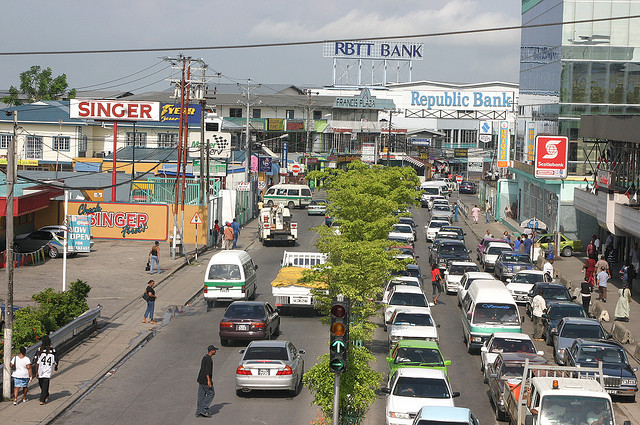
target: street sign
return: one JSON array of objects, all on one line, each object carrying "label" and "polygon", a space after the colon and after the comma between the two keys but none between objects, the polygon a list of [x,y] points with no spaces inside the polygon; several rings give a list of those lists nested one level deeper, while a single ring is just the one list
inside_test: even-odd
[{"label": "street sign", "polygon": [[463,176],[461,175],[457,175],[456,177],[456,181],[459,185],[463,180]]},{"label": "street sign", "polygon": [[259,180],[258,183],[258,189],[260,190],[264,190],[266,187],[266,182],[263,180]]},{"label": "street sign", "polygon": [[292,164],[290,168],[291,172],[295,175],[299,174],[301,171],[301,166],[298,164]]},{"label": "street sign", "polygon": [[509,126],[507,121],[499,121],[499,137],[497,159],[497,168],[506,168],[509,166],[510,158],[510,137]]},{"label": "street sign", "polygon": [[203,222],[201,218],[197,212],[196,212],[192,218],[190,222],[190,224],[203,224]]},{"label": "street sign", "polygon": [[238,182],[237,186],[237,190],[240,191],[250,191],[251,183],[249,182]]}]

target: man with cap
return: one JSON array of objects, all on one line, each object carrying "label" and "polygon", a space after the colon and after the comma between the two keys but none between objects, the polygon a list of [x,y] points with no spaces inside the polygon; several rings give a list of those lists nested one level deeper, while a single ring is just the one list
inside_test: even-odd
[{"label": "man with cap", "polygon": [[228,250],[232,249],[233,246],[235,233],[232,227],[230,222],[227,221],[224,228],[223,233],[224,233],[223,240],[223,249]]},{"label": "man with cap", "polygon": [[215,391],[212,383],[213,367],[213,361],[212,356],[215,355],[218,348],[214,345],[209,345],[207,348],[207,352],[202,359],[199,373],[197,379],[199,386],[196,412],[196,416],[205,417],[210,417],[209,407],[215,395]]}]

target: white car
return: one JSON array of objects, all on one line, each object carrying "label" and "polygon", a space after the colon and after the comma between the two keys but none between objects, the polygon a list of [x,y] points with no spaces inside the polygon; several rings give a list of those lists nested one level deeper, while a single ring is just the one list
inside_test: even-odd
[{"label": "white car", "polygon": [[484,272],[476,271],[478,272],[465,272],[461,279],[459,284],[457,293],[458,301],[458,306],[462,305],[462,302],[472,282],[476,280],[496,280],[495,277],[491,274]]},{"label": "white car", "polygon": [[430,308],[410,307],[397,307],[391,317],[388,329],[389,333],[388,342],[390,348],[399,341],[405,339],[413,339],[438,342],[439,340],[437,328],[440,325],[436,325],[432,317]]},{"label": "white car", "polygon": [[396,285],[393,289],[388,302],[386,305],[384,316],[385,322],[385,330],[390,321],[391,317],[396,308],[405,306],[418,307],[429,307],[429,303],[422,289],[423,288],[405,285]]},{"label": "white car", "polygon": [[440,217],[444,217],[449,221],[451,221],[453,217],[453,212],[450,206],[449,205],[439,204],[434,204],[434,206],[432,210],[431,209],[432,218]]},{"label": "white car", "polygon": [[391,377],[387,388],[382,389],[387,395],[385,414],[385,425],[410,425],[420,409],[424,406],[454,406],[453,398],[458,397],[461,393],[452,391],[447,377],[442,370],[423,368],[399,368]]},{"label": "white car", "polygon": [[506,242],[490,242],[484,251],[480,262],[483,266],[485,271],[493,270],[497,259],[501,252],[506,251],[512,251],[513,247]]},{"label": "white car", "polygon": [[463,276],[467,272],[478,272],[480,271],[476,263],[472,262],[464,261],[453,261],[447,270],[445,270],[444,275],[445,289],[448,294],[452,293],[456,293],[458,291],[458,287]]},{"label": "white car", "polygon": [[522,333],[499,332],[501,333],[493,333],[481,348],[481,370],[484,376],[484,382],[488,382],[488,365],[493,363],[500,353],[511,353],[515,352],[534,353],[543,356],[544,351],[537,351],[534,344],[529,335]]},{"label": "white car", "polygon": [[436,206],[440,205],[443,206],[449,206],[450,208],[450,204],[449,202],[446,198],[442,197],[443,198],[436,198],[432,199],[430,209],[433,210]]},{"label": "white car", "polygon": [[518,272],[517,272],[506,286],[516,302],[526,304],[529,293],[535,284],[539,282],[550,282],[551,280],[542,270],[523,270]]},{"label": "white car", "polygon": [[432,219],[429,224],[425,226],[426,238],[427,242],[432,242],[435,238],[440,228],[444,226],[450,225],[449,221],[438,218],[439,219]]},{"label": "white car", "polygon": [[408,245],[412,245],[414,242],[414,232],[412,226],[408,224],[394,224],[391,231],[389,232],[388,237],[391,240],[400,241],[404,241]]},{"label": "white car", "polygon": [[416,287],[421,288],[421,283],[419,279],[415,277],[409,276],[397,276],[387,282],[387,284],[383,293],[382,302],[384,304],[388,303],[389,297],[393,290],[397,285],[404,285]]},{"label": "white car", "polygon": [[429,210],[433,208],[434,203],[441,202],[446,202],[448,205],[448,201],[444,196],[438,195],[436,196],[432,196],[428,199],[428,203],[427,206]]}]

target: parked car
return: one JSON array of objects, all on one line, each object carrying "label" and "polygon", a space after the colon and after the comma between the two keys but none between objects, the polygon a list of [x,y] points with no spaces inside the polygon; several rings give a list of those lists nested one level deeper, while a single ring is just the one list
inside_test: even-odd
[{"label": "parked car", "polygon": [[462,278],[461,278],[457,293],[458,302],[458,306],[461,306],[462,301],[466,295],[467,292],[471,284],[476,280],[495,280],[494,276],[488,273],[479,271],[477,272],[465,272]]},{"label": "parked car", "polygon": [[252,301],[234,301],[226,309],[220,322],[219,329],[220,342],[224,346],[228,345],[230,340],[249,340],[270,339],[279,335],[280,329],[280,317],[277,311],[268,302]]},{"label": "parked car", "polygon": [[443,356],[440,350],[437,342],[431,341],[407,339],[403,339],[390,349],[389,355],[386,359],[390,370],[390,375],[393,375],[399,368],[410,367],[430,368],[442,370],[447,374],[447,366],[451,365],[451,360],[444,360]]},{"label": "parked car", "polygon": [[434,251],[437,247],[440,242],[447,241],[457,241],[464,242],[459,239],[459,238],[457,233],[453,232],[449,232],[440,230],[433,241],[432,245],[428,247],[430,251]]},{"label": "parked car", "polygon": [[413,218],[411,217],[399,217],[398,219],[398,223],[401,224],[406,224],[411,226],[413,230],[414,234],[414,239],[416,239],[417,233],[417,226]]},{"label": "parked car", "polygon": [[600,339],[606,339],[608,335],[600,323],[597,319],[574,317],[565,317],[558,322],[557,332],[552,333],[554,352],[554,360],[561,365],[565,365],[565,351],[569,349],[575,340],[579,338]]},{"label": "parked car", "polygon": [[[39,231],[49,231],[55,234],[61,241],[64,239],[64,235],[65,229],[69,231],[68,227],[64,225],[49,225],[40,228]],[[90,238],[90,249],[93,249],[94,244],[93,235],[91,235]]]},{"label": "parked car", "polygon": [[517,303],[526,303],[528,299],[528,293],[532,290],[534,285],[539,282],[551,282],[551,278],[541,270],[532,269],[518,271],[506,286],[509,291],[512,295]]},{"label": "parked car", "polygon": [[456,226],[452,226],[448,225],[450,226],[442,226],[439,231],[448,232],[455,232],[458,236],[459,239],[464,242],[465,238],[464,237],[466,234],[461,227]]},{"label": "parked car", "polygon": [[637,368],[630,365],[628,358],[622,345],[616,341],[612,340],[592,340],[577,338],[566,352],[566,363],[568,366],[591,367],[597,367],[598,362],[602,362],[604,378],[604,386],[608,394],[629,398],[634,402],[638,389],[636,373]]},{"label": "parked car", "polygon": [[477,260],[481,261],[484,251],[489,243],[494,242],[506,242],[502,239],[484,238],[477,246],[476,252],[477,256]]},{"label": "parked car", "polygon": [[459,186],[459,193],[462,194],[476,194],[477,192],[477,187],[475,183],[470,181],[462,181]]},{"label": "parked car", "polygon": [[404,244],[411,245],[415,242],[413,229],[410,225],[406,224],[394,224],[391,230],[388,235],[388,239],[396,241],[404,241]]},{"label": "parked car", "polygon": [[461,407],[441,406],[423,406],[416,415],[413,425],[438,425],[442,424],[453,425],[480,425],[480,422],[470,409]]},{"label": "parked car", "polygon": [[302,386],[302,379],[304,372],[304,360],[301,355],[305,354],[305,350],[299,350],[289,341],[251,341],[247,348],[239,351],[242,357],[236,370],[235,381],[236,391],[238,395],[254,390],[288,390],[293,397],[298,394]]},{"label": "parked car", "polygon": [[[324,199],[312,199],[307,206],[307,215],[325,215],[327,208],[327,201]],[[326,216],[325,219],[326,221]]]},{"label": "parked car", "polygon": [[389,297],[389,301],[386,305],[384,316],[385,322],[385,326],[389,324],[394,311],[398,307],[406,306],[419,307],[429,307],[428,300],[420,287],[416,287],[405,285],[398,285],[393,288],[391,295]]},{"label": "parked car", "polygon": [[500,353],[514,353],[518,352],[544,355],[544,351],[537,351],[533,342],[528,334],[521,333],[501,332],[497,332],[492,334],[488,340],[483,345],[480,350],[481,362],[481,371],[484,375],[484,381],[487,382],[488,378],[487,366],[493,363]]},{"label": "parked car", "polygon": [[450,225],[450,221],[439,219],[431,219],[428,225],[425,226],[426,240],[428,242],[432,242],[435,238],[441,227]]},{"label": "parked car", "polygon": [[452,391],[447,377],[443,371],[423,368],[400,368],[390,378],[388,387],[382,389],[387,395],[385,413],[386,425],[410,425],[420,409],[424,406],[454,406],[453,398],[459,397],[461,393]]},{"label": "parked car", "polygon": [[552,335],[557,332],[557,327],[560,320],[566,317],[588,317],[587,313],[581,305],[573,302],[563,301],[557,301],[547,303],[547,311],[542,315],[543,331],[543,337],[548,345],[552,345],[553,341]]},{"label": "parked car", "polygon": [[[4,304],[0,304],[0,332],[3,336],[1,337],[4,337],[3,333],[4,331],[4,327],[5,321],[4,323],[5,306]],[[14,305],[13,306],[13,310],[14,316],[17,311],[21,309],[22,307]]]},{"label": "parked car", "polygon": [[438,244],[437,248],[431,252],[431,266],[435,265],[442,270],[446,267],[446,261],[449,259],[454,259],[458,261],[470,261],[469,251],[463,242],[456,240],[444,241]]},{"label": "parked car", "polygon": [[414,247],[410,245],[404,245],[400,246],[393,246],[388,249],[393,250],[398,250],[398,254],[394,257],[401,260],[408,259],[414,260],[418,258],[415,253]]},{"label": "parked car", "polygon": [[532,310],[531,303],[534,297],[542,291],[543,291],[543,297],[547,304],[554,301],[572,301],[577,298],[570,295],[566,287],[562,284],[550,283],[536,283],[528,295],[526,306],[526,312],[530,317]]},{"label": "parked car", "polygon": [[399,341],[406,339],[433,341],[438,342],[439,340],[437,328],[440,326],[436,325],[431,315],[431,311],[429,308],[411,307],[403,307],[397,306],[392,315],[388,328],[389,333],[388,340],[389,347],[391,347]]},{"label": "parked car", "polygon": [[480,262],[483,266],[485,271],[493,271],[495,263],[499,255],[503,252],[508,251],[512,251],[513,248],[507,243],[503,241],[499,242],[492,242],[487,245],[483,252]]},{"label": "parked car", "polygon": [[[560,254],[563,256],[568,257],[573,255],[573,252],[582,252],[582,244],[580,240],[574,240],[570,239],[561,233],[559,236],[560,238]],[[534,243],[540,243],[540,245],[543,250],[547,248],[550,242],[555,244],[555,234],[543,234],[538,236]]]},{"label": "parked car", "polygon": [[534,265],[531,261],[529,254],[512,251],[504,251],[497,258],[494,265],[494,275],[500,280],[505,281],[514,276],[514,274],[522,270],[534,269]]},{"label": "parked car", "polygon": [[444,288],[447,294],[455,293],[458,291],[458,287],[463,276],[467,272],[478,272],[479,269],[476,263],[469,261],[452,261],[447,265],[447,269],[444,273]]},{"label": "parked car", "polygon": [[399,285],[403,285],[412,286],[420,288],[422,287],[420,280],[414,277],[410,276],[397,276],[392,279],[388,281],[384,291],[382,299],[382,303],[387,303],[390,295],[395,287]]}]

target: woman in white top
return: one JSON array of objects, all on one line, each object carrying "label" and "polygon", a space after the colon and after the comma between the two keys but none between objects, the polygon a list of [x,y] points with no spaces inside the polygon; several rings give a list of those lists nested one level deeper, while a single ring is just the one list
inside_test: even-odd
[{"label": "woman in white top", "polygon": [[37,353],[36,354],[36,368],[39,386],[40,386],[41,392],[39,399],[42,406],[48,401],[49,395],[49,387],[51,375],[54,368],[57,372],[58,366],[58,358],[56,352],[51,346],[51,339],[47,336],[42,337],[42,344]]},{"label": "woman in white top", "polygon": [[12,369],[16,369],[12,373],[12,377],[14,381],[14,405],[18,405],[18,396],[21,387],[23,390],[23,396],[22,401],[26,403],[27,399],[28,385],[31,381],[33,377],[30,359],[26,355],[26,347],[20,347],[20,353],[12,358],[10,365]]}]

